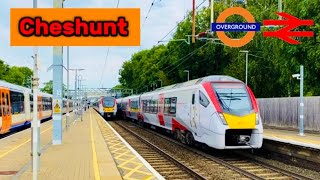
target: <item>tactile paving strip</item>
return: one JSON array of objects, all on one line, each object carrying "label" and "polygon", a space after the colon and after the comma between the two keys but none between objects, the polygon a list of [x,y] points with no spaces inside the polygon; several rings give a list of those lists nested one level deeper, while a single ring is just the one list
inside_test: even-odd
[{"label": "tactile paving strip", "polygon": [[117,165],[117,167],[119,171],[125,180],[139,180],[144,179],[146,180],[157,179],[150,171],[127,147],[116,135],[103,121],[101,118],[96,118],[99,125],[101,131],[109,149]]}]

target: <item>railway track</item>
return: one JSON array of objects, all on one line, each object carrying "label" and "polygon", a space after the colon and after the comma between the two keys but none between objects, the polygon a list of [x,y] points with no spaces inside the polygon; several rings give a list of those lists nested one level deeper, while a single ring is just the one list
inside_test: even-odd
[{"label": "railway track", "polygon": [[[127,130],[122,128],[118,128],[117,131],[146,161],[166,179],[179,179],[183,180],[190,179],[197,179],[202,180],[206,178],[184,165],[184,164],[180,159],[176,159],[166,152],[157,147],[147,140],[134,134]],[[107,128],[107,126],[101,126],[101,131],[104,131],[104,128]],[[110,124],[114,126],[111,122]],[[108,137],[103,137],[106,138]]]},{"label": "railway track", "polygon": [[[214,156],[183,144],[168,137],[150,130],[140,127],[135,124],[122,121],[119,121],[111,123],[121,127],[122,128],[115,128],[118,130],[127,132],[136,137],[142,138],[146,141],[153,141],[154,144],[156,144],[155,140],[149,140],[152,139],[161,139],[162,143],[167,145],[171,147],[176,146],[175,150],[176,149],[182,150],[185,155],[189,154],[198,162],[203,162],[206,166],[211,168],[206,168],[197,165],[200,163],[193,163],[192,161],[183,159],[184,158],[175,155],[175,153],[171,153],[170,157],[178,158],[190,169],[194,169],[206,179],[214,179],[217,174],[217,170],[228,173],[230,175],[224,176],[224,179],[247,179],[255,179],[259,180],[264,179],[311,179],[301,175],[272,166],[243,156],[244,155],[235,154],[224,156]],[[164,150],[170,151],[164,147],[155,147],[163,152]],[[147,156],[146,160],[149,161]],[[214,173],[209,172],[213,171]],[[123,134],[119,132],[121,135]]]}]

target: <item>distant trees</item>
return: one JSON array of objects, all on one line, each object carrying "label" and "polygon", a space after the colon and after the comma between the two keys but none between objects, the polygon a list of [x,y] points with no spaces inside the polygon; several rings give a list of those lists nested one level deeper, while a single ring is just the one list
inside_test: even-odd
[{"label": "distant trees", "polygon": [[[305,70],[305,94],[311,96],[320,95],[320,37],[313,38],[299,38],[301,44],[297,45],[292,45],[276,38],[264,38],[261,32],[257,32],[253,40],[245,46],[240,48],[232,48],[207,41],[197,40],[195,44],[188,45],[186,42],[172,41],[165,45],[158,45],[146,50],[143,50],[134,54],[129,61],[124,62],[120,74],[119,82],[126,88],[136,89],[140,92],[149,90],[155,86],[159,87],[161,79],[163,86],[186,81],[188,75],[183,70],[190,70],[190,79],[193,79],[209,75],[229,75],[239,79],[245,82],[245,53],[239,53],[240,50],[249,50],[248,77],[248,84],[253,90],[257,97],[272,97],[295,96],[299,96],[299,83],[296,79],[292,79],[292,74],[299,73],[299,66],[304,64]],[[283,11],[293,15],[301,19],[313,19],[315,24],[313,27],[302,26],[298,28],[299,31],[308,30],[313,30],[318,36],[320,33],[320,16],[319,12],[320,6],[320,0],[310,1],[290,0],[284,7]],[[249,2],[246,8],[252,13],[255,18],[256,22],[261,22],[266,19],[278,19],[277,13],[277,1],[258,0]],[[207,31],[210,27],[210,8],[204,8],[197,11],[196,32],[198,33]],[[179,23],[172,39],[187,39],[186,35],[191,35],[192,23],[191,18],[191,13],[183,22]],[[217,18],[219,13],[229,7],[223,3],[215,2],[215,11],[214,17]],[[227,22],[244,22],[245,20],[239,16],[232,16],[227,19]],[[228,36],[233,38],[242,37],[245,33],[231,33],[227,32]],[[213,38],[217,38],[215,32]]]},{"label": "distant trees", "polygon": [[[43,84],[46,85],[42,88],[41,89],[42,92],[45,92],[49,94],[53,94],[53,82],[51,79],[50,81]],[[65,97],[65,93],[67,89],[65,84],[63,84],[63,94],[62,92],[63,97]]]},{"label": "distant trees", "polygon": [[3,60],[0,59],[0,79],[8,82],[14,84],[22,86],[29,88],[31,88],[31,82],[32,74],[33,74],[32,70],[27,67],[20,67],[14,66],[10,67],[9,65],[5,64]]}]

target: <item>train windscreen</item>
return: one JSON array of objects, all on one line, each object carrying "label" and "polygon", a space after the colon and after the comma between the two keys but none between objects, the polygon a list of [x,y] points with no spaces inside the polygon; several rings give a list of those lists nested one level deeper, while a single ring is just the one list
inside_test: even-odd
[{"label": "train windscreen", "polygon": [[250,97],[245,86],[246,85],[244,85],[240,83],[212,83],[212,86],[214,90],[220,105],[222,107],[223,111],[236,112],[245,111],[249,111],[253,110],[251,102]]},{"label": "train windscreen", "polygon": [[114,103],[115,103],[113,98],[104,98],[103,101],[103,106],[108,108],[113,107],[114,107]]}]

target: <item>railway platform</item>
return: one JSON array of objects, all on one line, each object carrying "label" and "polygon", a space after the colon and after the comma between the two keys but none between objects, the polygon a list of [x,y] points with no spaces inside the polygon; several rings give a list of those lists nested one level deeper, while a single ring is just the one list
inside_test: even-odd
[{"label": "railway platform", "polygon": [[305,133],[304,136],[300,136],[298,131],[287,130],[272,128],[264,128],[264,137],[262,149],[267,151],[267,153],[281,160],[286,159],[289,163],[294,164],[298,166],[303,166],[307,168],[319,171],[320,159],[320,134],[309,133]]},{"label": "railway platform", "polygon": [[[103,120],[93,109],[89,109],[83,116],[83,121],[78,120],[71,124],[70,128],[63,131],[63,141],[61,145],[52,145],[52,120],[41,124],[41,146],[40,169],[38,173],[38,179],[78,179],[131,179],[162,179],[162,176],[160,175],[111,128],[106,121]],[[32,179],[32,168],[30,152],[31,152],[31,129],[26,130],[12,135],[0,140],[0,179]]]},{"label": "railway platform", "polygon": [[319,134],[305,133],[304,136],[300,136],[298,131],[294,131],[277,129],[266,128],[265,130],[264,128],[264,139],[269,140],[276,141],[289,144],[305,147],[309,148],[318,149],[320,150],[320,132]]}]

